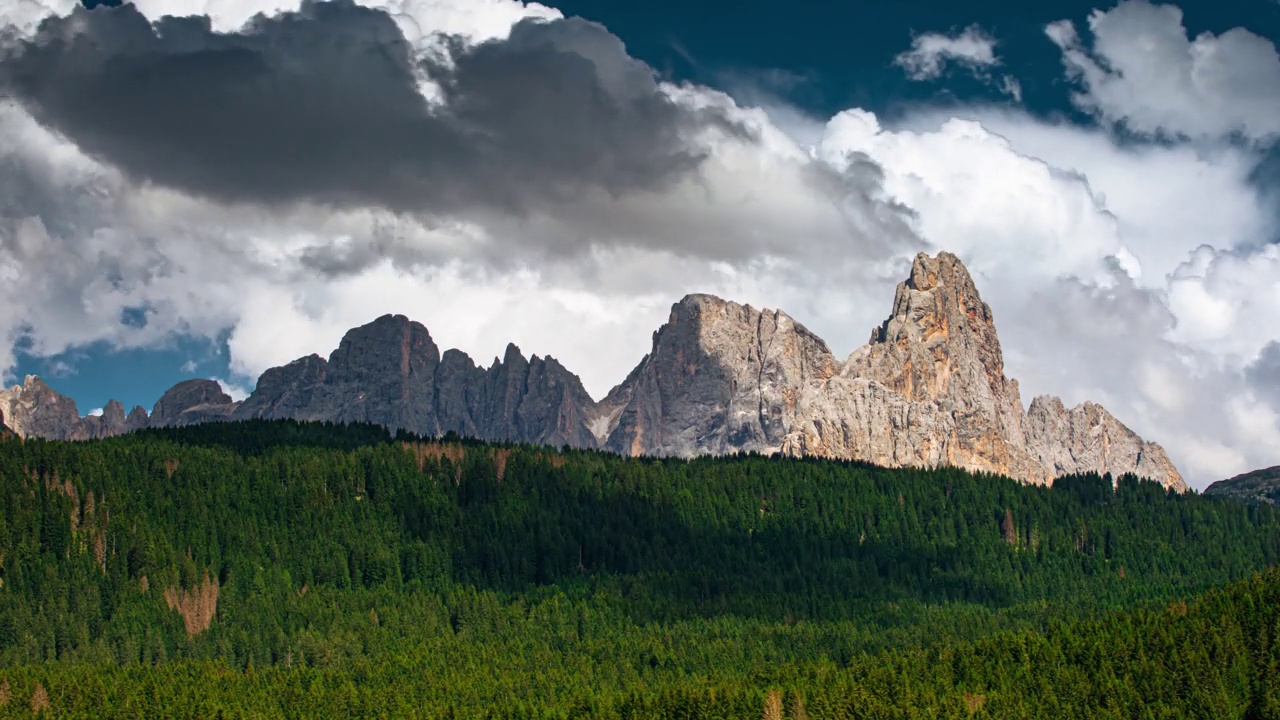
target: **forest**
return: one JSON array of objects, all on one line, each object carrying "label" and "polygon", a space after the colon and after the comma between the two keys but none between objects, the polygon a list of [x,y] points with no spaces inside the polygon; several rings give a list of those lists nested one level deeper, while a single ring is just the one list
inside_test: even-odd
[{"label": "forest", "polygon": [[886,469],[860,463],[747,455],[689,460],[620,457],[600,452],[394,436],[375,426],[253,421],[153,430],[93,442],[0,439],[0,717],[527,718],[1280,718],[1280,513],[1276,508],[1170,492],[1134,477],[1071,476],[1045,488],[953,469]]}]

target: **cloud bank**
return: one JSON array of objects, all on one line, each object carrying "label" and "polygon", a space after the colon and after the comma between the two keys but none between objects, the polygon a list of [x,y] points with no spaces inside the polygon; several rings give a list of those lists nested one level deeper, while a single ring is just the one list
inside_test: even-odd
[{"label": "cloud bank", "polygon": [[[1188,39],[1176,9],[1133,0],[1090,17],[1088,43],[1067,22],[1050,24],[1079,104],[1101,120],[1096,128],[1045,121],[1016,108],[920,109],[891,124],[857,107],[823,119],[789,107],[751,108],[710,87],[664,83],[604,27],[535,4],[412,0],[325,3],[248,0],[191,5],[155,0],[90,11],[29,1],[5,8],[0,77],[12,97],[0,103],[0,306],[0,367],[13,368],[16,343],[44,356],[103,340],[118,347],[153,347],[179,335],[228,339],[233,383],[249,383],[265,368],[336,346],[343,330],[390,311],[421,319],[443,347],[461,347],[483,363],[513,340],[528,353],[554,354],[599,397],[638,361],[675,299],[697,290],[788,311],[845,353],[866,342],[916,251],[954,250],[968,263],[1002,330],[1008,372],[1022,381],[1024,401],[1044,392],[1101,402],[1145,437],[1161,442],[1195,485],[1278,460],[1280,273],[1274,203],[1252,178],[1274,133],[1263,109],[1280,95],[1256,61],[1274,57],[1274,46],[1245,30]],[[995,65],[994,40],[971,28],[978,45],[916,40],[903,67],[926,76],[959,59],[981,70]],[[1248,81],[1218,88],[1241,103],[1208,102],[1197,72],[1254,61]],[[1128,88],[1141,59],[1165,84],[1156,100]]]}]

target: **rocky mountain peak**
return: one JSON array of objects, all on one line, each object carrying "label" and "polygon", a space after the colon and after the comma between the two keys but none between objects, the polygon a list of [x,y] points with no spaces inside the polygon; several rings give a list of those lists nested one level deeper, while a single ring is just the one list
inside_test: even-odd
[{"label": "rocky mountain peak", "polygon": [[7,420],[8,428],[23,438],[27,436],[67,440],[81,440],[108,437],[145,426],[145,410],[142,424],[131,424],[132,415],[126,418],[121,404],[113,399],[106,404],[101,414],[81,417],[75,402],[52,389],[39,376],[27,375],[22,384],[0,391],[0,411]]},{"label": "rocky mountain peak", "polygon": [[594,404],[576,377],[551,358],[526,358],[516,344],[507,345],[502,359],[495,358],[489,369],[479,367],[463,352],[448,349],[442,355],[425,327],[400,315],[386,315],[348,332],[327,361],[314,354],[264,372],[253,394],[233,413],[235,418],[284,418],[346,422],[369,422],[428,436],[453,432],[472,437],[595,448],[595,441],[584,422],[585,411]]},{"label": "rocky mountain peak", "polygon": [[318,355],[313,354],[293,361],[283,366],[268,369],[259,378],[254,391],[235,412],[238,418],[261,418],[284,417],[303,419],[322,419],[318,417],[303,417],[315,399],[316,391],[322,387],[328,373],[329,363]]},{"label": "rocky mountain peak", "polygon": [[869,345],[854,353],[846,373],[875,379],[912,400],[933,400],[944,397],[1006,392],[1002,353],[991,310],[982,299],[967,269],[954,254],[943,252],[932,258],[921,252],[915,257],[909,277],[897,286],[892,312],[882,325],[872,331]]},{"label": "rocky mountain peak", "polygon": [[505,349],[503,357],[499,364],[510,366],[521,365],[528,365],[528,361],[519,347],[514,343],[508,343]]},{"label": "rocky mountain peak", "polygon": [[943,435],[928,441],[922,451],[942,462],[978,470],[1000,472],[1031,480],[1046,480],[1051,477],[1040,463],[1025,451],[1024,414],[1017,382],[1004,376],[1003,357],[991,309],[982,299],[964,264],[954,254],[943,252],[934,257],[918,253],[907,279],[898,284],[891,314],[871,335],[871,342],[851,355],[843,372],[845,379],[861,379],[877,383],[914,406],[917,416],[934,416]]},{"label": "rocky mountain peak", "polygon": [[334,382],[360,382],[364,380],[387,381],[392,377],[404,378],[433,374],[440,357],[438,349],[425,326],[402,315],[387,315],[380,317],[368,324],[349,330],[344,336],[338,347],[329,357],[328,370]]},{"label": "rocky mountain peak", "polygon": [[149,416],[146,410],[141,406],[136,406],[129,412],[125,423],[126,427],[125,431],[128,432],[144,428],[148,425],[149,420]]},{"label": "rocky mountain peak", "polygon": [[686,456],[742,450],[776,451],[794,420],[801,387],[833,377],[841,369],[825,342],[781,311],[760,310],[705,294],[691,294],[674,304],[667,323],[654,334],[653,348],[638,368],[595,409],[593,429],[606,438],[606,447],[625,454],[669,454]]},{"label": "rocky mountain peak", "polygon": [[70,398],[63,396],[52,389],[38,376],[26,375],[22,384],[0,391],[0,409],[7,421],[8,427],[20,436],[55,437],[75,435],[81,419],[75,402]]},{"label": "rocky mountain peak", "polygon": [[233,402],[231,397],[225,393],[218,382],[206,379],[193,379],[178,383],[168,390],[155,405],[150,416],[149,425],[155,427],[182,426],[204,422],[229,419],[238,404]]},{"label": "rocky mountain peak", "polygon": [[1169,487],[1186,490],[1186,483],[1161,446],[1144,440],[1095,402],[1084,402],[1068,410],[1058,397],[1039,396],[1032,401],[1026,417],[1026,447],[1035,458],[1050,469],[1054,476],[1087,472],[1119,474],[1130,473],[1156,480]]},{"label": "rocky mountain peak", "polygon": [[114,426],[123,426],[126,421],[126,414],[123,406],[119,401],[112,399],[107,402],[100,417],[104,423]]}]

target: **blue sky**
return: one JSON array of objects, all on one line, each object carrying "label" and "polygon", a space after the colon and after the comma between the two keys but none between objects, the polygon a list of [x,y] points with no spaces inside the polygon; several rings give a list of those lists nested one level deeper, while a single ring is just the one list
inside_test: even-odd
[{"label": "blue sky", "polygon": [[[1070,114],[1078,121],[1088,121],[1071,107],[1061,69],[1061,55],[1044,34],[1045,24],[1067,18],[1082,24],[1093,9],[1110,9],[1111,3],[1065,1],[960,3],[879,1],[875,2],[700,2],[694,5],[676,0],[658,0],[648,3],[559,2],[555,5],[567,15],[579,15],[602,23],[626,42],[631,53],[678,78],[724,87],[726,76],[766,77],[774,69],[805,79],[787,98],[818,115],[828,116],[848,107],[863,107],[890,117],[908,104],[1001,99],[999,92],[959,71],[949,72],[941,83],[913,83],[892,59],[908,47],[914,34],[951,33],[976,24],[996,38],[1004,70],[1021,79],[1026,106],[1036,112]],[[1273,40],[1280,37],[1280,4],[1271,0],[1227,0],[1220,2],[1180,1],[1188,33],[1221,32],[1241,26]]]},{"label": "blue sky", "polygon": [[[149,408],[166,388],[187,377],[217,377],[238,395],[267,367],[334,348],[344,330],[390,311],[424,321],[441,347],[460,347],[484,365],[513,340],[528,354],[556,355],[599,397],[638,361],[673,301],[698,290],[785,310],[826,338],[838,355],[854,350],[889,310],[894,288],[916,251],[954,250],[966,261],[997,317],[1009,374],[1021,380],[1024,403],[1042,392],[1101,402],[1142,435],[1163,443],[1194,485],[1280,459],[1280,201],[1280,55],[1280,3],[1268,0],[1178,3],[1002,3],[564,2],[542,7],[505,0],[357,0],[361,5],[304,6],[298,24],[273,21],[300,0],[138,0],[133,6],[94,9],[97,60],[81,67],[28,53],[29,66],[0,72],[22,100],[0,110],[0,275],[7,378],[39,373],[88,412],[112,398]],[[107,71],[145,46],[157,62],[232,45],[267,67],[293,67],[298,97],[333,109],[336,119],[305,115],[266,95],[232,113],[176,86],[158,98]],[[389,118],[406,107],[401,72],[417,74],[417,93],[467,115],[487,145],[471,154],[413,144],[453,132],[443,125],[402,137]],[[41,18],[72,14],[74,0],[24,0],[0,9],[28,47],[53,52],[35,30]],[[172,13],[208,13],[211,30],[154,31],[145,24]],[[411,46],[416,68],[389,68],[374,54],[342,55],[343,47],[393,48]],[[589,61],[535,63],[539,41]],[[604,27],[557,20],[535,31],[518,20],[583,17]],[[155,79],[191,71],[190,63],[156,70]],[[333,165],[355,137],[352,166]],[[454,50],[441,50],[440,32],[461,38]],[[267,19],[252,31],[242,28],[255,11]],[[349,44],[316,42],[341,32]],[[627,105],[604,107],[601,92]]]}]

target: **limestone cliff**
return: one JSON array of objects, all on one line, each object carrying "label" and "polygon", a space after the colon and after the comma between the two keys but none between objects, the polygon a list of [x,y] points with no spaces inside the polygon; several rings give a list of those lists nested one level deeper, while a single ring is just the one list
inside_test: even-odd
[{"label": "limestone cliff", "polygon": [[825,381],[838,373],[840,365],[822,340],[781,311],[761,311],[707,295],[690,295],[674,306],[668,323],[655,334],[652,351],[621,385],[615,388],[595,409],[596,427],[606,448],[623,454],[696,455],[744,451],[775,452],[798,421],[797,407],[807,386]]},{"label": "limestone cliff", "polygon": [[1182,490],[1186,485],[1158,444],[1145,442],[1099,406],[1089,403],[1067,411],[1057,399],[1039,398],[1025,414],[1016,380],[1006,378],[993,316],[961,262],[948,252],[937,256],[917,255],[909,277],[898,286],[891,315],[871,333],[870,341],[841,364],[822,341],[782,312],[760,310],[704,295],[690,295],[674,306],[668,323],[655,334],[652,352],[594,409],[594,429],[606,448],[626,454],[679,455],[719,454],[739,450],[864,460],[887,466],[952,466],[1007,475],[1027,482],[1044,483],[1069,472],[1134,473]]},{"label": "limestone cliff", "polygon": [[81,418],[74,401],[56,392],[37,376],[27,375],[22,385],[15,385],[7,390],[0,390],[0,412],[5,417],[7,426],[21,437],[33,436],[54,439],[86,439],[91,437],[90,426],[96,424],[97,418]]},{"label": "limestone cliff", "polygon": [[1057,397],[1041,396],[1033,400],[1026,419],[1027,450],[1056,476],[1087,471],[1117,474],[1131,472],[1139,476],[1158,480],[1167,486],[1185,489],[1185,483],[1161,446],[1143,440],[1101,406],[1088,401],[1068,410]]}]

